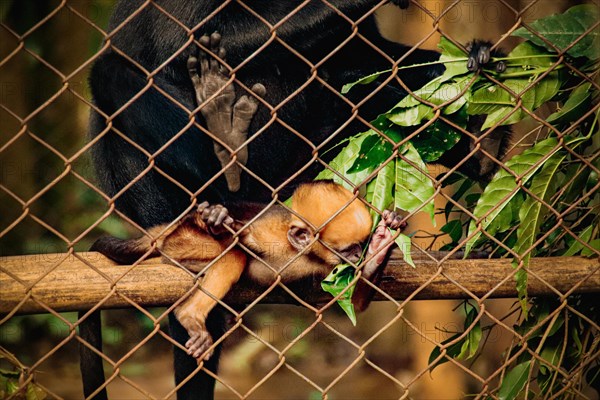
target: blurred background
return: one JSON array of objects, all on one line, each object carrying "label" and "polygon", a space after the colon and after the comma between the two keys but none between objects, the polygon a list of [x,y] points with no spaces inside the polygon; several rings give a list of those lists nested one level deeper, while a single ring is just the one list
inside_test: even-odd
[{"label": "blurred background", "polygon": [[[61,253],[72,245],[76,251],[85,251],[101,233],[124,237],[136,235],[135,230],[113,215],[95,225],[107,211],[106,202],[92,185],[96,182],[87,152],[79,153],[86,140],[90,96],[87,75],[104,35],[95,27],[106,28],[114,1],[0,0],[0,208],[0,256]],[[452,311],[458,303],[453,301],[412,301],[405,308],[404,316],[412,326],[397,318],[397,308],[391,303],[377,303],[359,317],[356,329],[338,310],[327,311],[325,318],[328,323],[358,343],[377,337],[367,349],[367,358],[383,370],[376,369],[362,361],[344,375],[345,371],[358,356],[356,349],[321,324],[286,352],[286,362],[324,388],[343,375],[330,389],[330,399],[398,398],[400,391],[387,374],[402,382],[412,384],[411,397],[426,399],[458,399],[480,390],[480,383],[460,366],[448,362],[431,373],[425,371],[433,345],[426,338],[440,342],[462,327],[462,314]],[[506,49],[514,47],[516,39],[502,36],[521,19],[526,22],[564,10],[583,1],[420,1],[405,11],[386,5],[377,12],[384,35],[393,40],[425,48],[436,48],[441,31],[463,44],[476,37],[489,40]],[[45,357],[36,374],[36,380],[59,397],[82,398],[76,340],[66,340],[69,334],[68,322],[76,321],[76,313],[63,313],[62,319],[49,315],[13,317],[0,324],[0,346],[16,356],[23,365],[30,365]],[[117,399],[146,398],[135,385],[159,398],[173,389],[170,344],[155,334],[146,344],[123,363],[119,371],[136,385],[115,377],[108,387],[110,397]],[[239,330],[225,344],[220,377],[243,395],[279,365],[278,355],[253,336]],[[243,321],[262,339],[281,351],[315,321],[315,315],[300,307],[259,305]],[[141,313],[130,310],[103,312],[105,353],[116,360],[153,332],[153,322]],[[320,393],[292,371],[283,366],[253,393],[252,398],[321,398]],[[512,336],[508,331],[497,330],[490,334],[483,354],[467,366],[484,378],[495,371]],[[509,312],[513,300],[494,300],[485,305],[498,319]],[[409,232],[418,228],[433,232],[430,222],[417,216],[410,220]],[[222,385],[217,385],[217,398],[238,398]],[[0,370],[12,370],[13,364],[0,358]],[[153,316],[161,315],[164,309],[151,309]],[[454,7],[437,19],[448,6],[455,3]],[[529,130],[525,121],[519,130]],[[427,248],[427,238],[419,243]],[[54,12],[61,3],[68,5]]]}]

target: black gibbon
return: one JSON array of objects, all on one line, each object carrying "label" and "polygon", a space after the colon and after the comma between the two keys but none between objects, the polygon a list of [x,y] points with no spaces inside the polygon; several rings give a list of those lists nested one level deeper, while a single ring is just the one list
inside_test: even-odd
[{"label": "black gibbon", "polygon": [[[201,279],[202,290],[197,290],[175,309],[175,314],[191,338],[185,343],[189,354],[197,359],[210,349],[203,359],[208,359],[212,354],[213,340],[205,325],[207,316],[217,303],[216,299],[222,299],[243,274],[261,286],[268,286],[280,275],[284,284],[313,276],[326,276],[336,265],[347,262],[358,263],[361,259],[363,246],[371,233],[372,221],[368,208],[341,185],[328,181],[300,184],[292,196],[291,212],[281,206],[272,206],[257,217],[247,211],[250,207],[229,210],[221,205],[209,205],[206,201],[175,225],[162,225],[148,229],[148,235],[139,239],[125,240],[108,237],[99,239],[94,246],[95,250],[120,263],[126,264],[136,261],[145,254],[164,255],[164,262],[176,262],[192,271],[204,273]],[[398,229],[403,226],[401,219],[395,212],[385,211],[381,222],[375,230],[367,251],[362,277],[372,280],[379,276],[378,271],[393,241],[391,233],[387,228]],[[353,301],[359,311],[364,310],[371,299],[371,286],[360,279]],[[233,239],[231,232],[240,231],[239,239],[242,245],[229,250]],[[244,251],[245,247],[260,258],[255,258]],[[206,264],[211,265],[204,271]]]},{"label": "black gibbon", "polygon": [[[375,72],[390,68],[393,62],[400,60],[402,65],[424,63],[439,60],[439,53],[388,41],[381,35],[372,10],[382,2],[378,0],[339,0],[303,2],[299,0],[228,2],[217,0],[122,0],[117,3],[109,23],[110,43],[97,58],[90,73],[90,85],[95,107],[90,120],[93,160],[100,185],[109,196],[113,196],[117,209],[142,227],[148,228],[172,221],[190,206],[192,198],[213,203],[246,201],[268,202],[277,188],[280,198],[288,198],[298,184],[311,180],[321,167],[311,161],[317,151],[326,162],[335,154],[323,152],[346,136],[368,129],[354,114],[353,105],[362,102],[357,114],[365,121],[373,120],[381,111],[390,108],[407,94],[394,79],[372,94],[372,87],[357,87],[344,99],[338,95],[343,85]],[[249,99],[260,100],[250,89],[263,84],[267,92],[256,91],[262,98],[246,132],[252,140],[235,155],[237,164],[226,174],[220,173],[226,155],[214,140],[191,123],[198,95],[188,73],[188,59],[198,54],[197,42],[203,36],[217,31],[222,35],[220,45],[227,50],[227,64],[235,70],[236,88]],[[499,129],[480,140],[476,129],[472,136],[466,135],[444,159],[444,164],[453,166],[460,162],[460,170],[474,177],[488,177],[494,165],[485,162],[485,153],[498,154],[505,139]],[[196,372],[196,360],[175,347],[175,378],[177,383],[186,382],[178,390],[178,399],[213,399],[214,378],[203,372]],[[81,363],[86,397],[94,392],[103,381],[101,357],[83,345]],[[413,91],[443,72],[443,65],[431,65],[398,72],[398,77]],[[94,313],[81,323],[81,336],[99,350],[99,313]],[[477,41],[471,50],[469,67],[475,69],[489,57],[489,44]],[[223,314],[217,306],[205,322],[214,340],[224,330]],[[171,335],[183,345],[188,341],[187,331],[170,315]],[[204,366],[216,372],[219,348]],[[200,123],[207,127],[206,113],[197,116]],[[96,399],[106,398],[106,390],[98,390]],[[407,0],[392,0],[395,5],[407,6]],[[224,142],[225,147],[237,146],[238,141]],[[237,174],[243,166],[253,173]],[[293,176],[291,183],[279,188]],[[357,26],[349,22],[360,20]]]}]

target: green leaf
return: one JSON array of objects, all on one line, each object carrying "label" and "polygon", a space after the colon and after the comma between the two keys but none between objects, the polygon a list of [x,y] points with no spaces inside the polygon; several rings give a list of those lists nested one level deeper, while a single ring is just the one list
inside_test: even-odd
[{"label": "green leaf", "polygon": [[[487,116],[498,114],[502,111],[502,116],[506,115],[511,110],[515,108],[516,98],[499,86],[491,84],[485,84],[473,91],[467,108],[468,115],[489,115]],[[496,116],[495,120],[500,120]]]},{"label": "green leaf", "polygon": [[28,400],[42,400],[46,398],[47,394],[42,388],[37,385],[33,383],[29,383],[26,388],[25,399]]},{"label": "green leaf", "polygon": [[[585,246],[578,240],[574,240],[572,245],[566,250],[563,256],[574,256],[578,254]],[[589,243],[592,233],[594,226],[588,226],[578,235],[579,239],[585,243]]]},{"label": "green leaf", "polygon": [[[372,173],[375,168],[370,167],[356,173],[347,173],[348,169],[353,165],[360,154],[362,143],[367,138],[374,135],[380,137],[377,133],[371,130],[370,131],[364,132],[350,139],[347,144],[333,160],[329,163],[329,167],[343,176],[353,184],[349,185],[346,181],[336,174],[328,178],[350,190],[354,190],[353,185],[358,186],[364,183],[368,176]],[[316,179],[325,179],[330,174],[325,172],[330,170],[325,170],[318,175]]]},{"label": "green leaf", "polygon": [[9,380],[6,383],[6,391],[9,396],[18,392],[20,387],[19,383],[17,381]]},{"label": "green leaf", "polygon": [[595,239],[588,243],[588,244],[592,249],[586,247],[582,250],[581,255],[584,257],[592,257],[597,256],[598,252],[600,252],[600,239]]},{"label": "green leaf", "polygon": [[[527,296],[527,285],[528,279],[527,272],[524,268],[520,268],[515,274],[515,278],[517,294],[521,308],[525,313],[528,309]],[[517,268],[516,267],[513,263],[513,267]]]},{"label": "green leaf", "polygon": [[[526,200],[520,208],[519,215],[520,224],[517,230],[517,241],[513,248],[514,252],[521,256],[521,261],[526,269],[529,265],[530,259],[534,250],[528,251],[532,246],[539,232],[543,220],[548,210],[542,203],[531,196],[527,196]],[[556,191],[552,190],[558,170],[566,156],[566,153],[562,152],[554,155],[546,160],[538,174],[533,177],[529,191],[537,197],[547,202]],[[527,272],[522,268],[516,276],[518,279],[517,283],[518,295],[523,310],[526,312],[527,306]],[[518,260],[513,258],[513,266],[515,269],[518,265]]]},{"label": "green leaf", "polygon": [[541,358],[546,361],[546,363],[542,362],[539,363],[539,368],[542,373],[550,372],[550,366],[558,367],[558,361],[559,361],[562,348],[562,343],[547,343],[543,348],[540,354]]},{"label": "green leaf", "polygon": [[[573,43],[577,42],[566,52],[573,57],[586,57],[592,60],[597,60],[600,56],[600,30],[596,28],[581,38],[580,37],[600,19],[600,12],[597,5],[591,4],[585,4],[572,7],[564,13],[559,15],[555,14],[535,21],[530,24],[531,29],[543,37],[555,47],[563,51]],[[522,37],[531,41],[552,51],[555,51],[552,47],[545,43],[541,38],[524,27],[521,27],[512,33],[512,35]]]},{"label": "green leaf", "polygon": [[461,350],[458,356],[456,356],[456,360],[467,360],[473,357],[476,353],[478,349],[482,335],[482,330],[480,324],[475,324],[471,330],[467,334],[466,340],[464,342],[461,347]]},{"label": "green leaf", "polygon": [[[403,260],[408,264],[414,268],[417,268],[412,259],[411,252],[411,238],[404,234],[400,234],[395,238],[395,242],[401,251],[403,255]],[[392,229],[388,228],[394,237],[398,231]]]},{"label": "green leaf", "polygon": [[[368,200],[374,207],[381,211],[388,209],[393,205],[394,201],[393,191],[395,180],[395,164],[392,160],[384,166],[379,172],[373,182],[373,195],[371,200]],[[373,220],[373,227],[377,226],[380,218],[380,214],[371,209],[371,213]]]},{"label": "green leaf", "polygon": [[[480,219],[481,228],[486,230],[498,215],[516,194],[518,190],[516,178],[504,169],[500,169],[495,175],[485,189],[478,202],[473,212],[476,219]],[[541,159],[558,151],[557,142],[556,138],[550,138],[539,142],[529,149],[507,161],[504,166],[521,178],[521,184],[525,184],[542,165],[540,162]],[[467,241],[465,252],[465,258],[482,234],[481,232],[477,232]],[[471,235],[477,228],[477,222],[472,220],[469,227],[468,235]]]},{"label": "green leaf", "polygon": [[[547,369],[542,369],[540,365],[540,369],[539,372],[536,377],[537,382],[541,393],[545,395],[548,391],[553,380],[553,374],[549,373]],[[535,398],[535,395],[532,394],[530,398]]]},{"label": "green leaf", "polygon": [[467,55],[464,51],[449,40],[446,37],[442,36],[438,45],[438,47],[441,51],[441,55],[439,61],[444,62],[445,70],[440,79],[441,84],[457,76],[465,74],[470,74],[471,77],[474,75],[467,70]]},{"label": "green leaf", "polygon": [[434,115],[431,107],[423,102],[429,99],[438,89],[442,83],[441,77],[437,77],[429,82],[419,89],[407,95],[399,102],[387,113],[385,114],[388,119],[395,124],[401,126],[413,126],[418,125],[424,120],[428,120],[432,119]]},{"label": "green leaf", "polygon": [[371,170],[375,169],[380,166],[383,162],[391,156],[393,151],[393,147],[391,143],[384,138],[377,134],[368,136],[362,143],[359,156],[355,160],[353,164],[346,172],[349,174],[356,173],[371,168]]},{"label": "green leaf", "polygon": [[518,213],[524,201],[524,197],[518,192],[508,203],[490,224],[486,229],[487,232],[493,235],[500,233],[505,232],[514,227],[516,222],[518,221]]},{"label": "green leaf", "polygon": [[556,55],[549,53],[544,49],[530,42],[523,42],[516,46],[507,56],[507,72],[512,72],[542,69],[548,68],[554,64],[556,60]]},{"label": "green leaf", "polygon": [[570,330],[571,332],[571,338],[575,346],[574,347],[574,352],[572,356],[577,357],[581,356],[583,349],[583,345],[581,341],[579,331],[579,327],[575,326],[571,326]]},{"label": "green leaf", "polygon": [[[586,192],[593,189],[597,185],[600,180],[599,174],[592,170],[590,173],[588,180],[586,183]],[[598,162],[593,163],[598,165]]]},{"label": "green leaf", "polygon": [[[323,290],[333,295],[334,297],[337,296],[349,286],[354,277],[355,268],[348,264],[340,264],[334,268],[328,276],[320,283]],[[349,318],[354,326],[356,326],[356,314],[351,300],[355,285],[353,285],[336,301]]]},{"label": "green leaf", "polygon": [[[446,348],[446,355],[447,356],[443,357],[430,367],[430,373],[438,366],[449,361],[447,357],[456,358],[460,353],[465,339],[462,339]],[[429,357],[428,364],[432,363],[440,356],[441,352],[441,346],[436,346],[432,351]],[[457,339],[463,333],[457,333],[441,343],[442,346],[447,344]]]},{"label": "green leaf", "polygon": [[420,104],[406,108],[396,108],[391,111],[387,114],[387,118],[392,122],[397,125],[402,126],[412,126],[419,125],[424,120],[428,120],[433,119],[434,115],[431,107],[427,105],[418,103]]},{"label": "green leaf", "polygon": [[591,103],[591,83],[585,83],[585,84],[578,86],[571,94],[563,106],[560,110],[550,115],[546,120],[548,123],[555,124],[566,124],[575,121],[585,114],[585,112],[589,111]]},{"label": "green leaf", "polygon": [[387,70],[381,71],[380,72],[376,72],[367,76],[363,77],[352,83],[345,84],[342,88],[341,93],[343,94],[347,94],[354,86],[359,85],[366,85],[371,83],[375,81],[382,75],[393,71],[390,69]]},{"label": "green leaf", "polygon": [[503,380],[498,393],[498,398],[501,400],[511,400],[516,398],[523,389],[527,381],[531,365],[531,361],[529,360],[517,365],[507,373]]},{"label": "green leaf", "polygon": [[[446,358],[441,359],[431,367],[430,372],[437,366],[447,361],[447,357],[451,357],[458,360],[465,360],[473,357],[477,352],[482,336],[482,330],[479,322],[473,324],[478,315],[478,308],[466,302],[465,305],[468,309],[464,324],[464,330],[469,329],[465,337],[447,348]],[[437,346],[430,355],[429,360],[430,365],[437,359],[441,353],[441,346]],[[459,332],[441,343],[442,346],[455,340],[464,334]]]},{"label": "green leaf", "polygon": [[[482,330],[479,321],[469,330],[465,339],[461,347],[461,351],[456,357],[456,359],[461,360],[465,360],[470,358],[474,356],[478,349],[482,336]],[[467,314],[464,324],[464,328],[465,330],[469,328],[477,316],[478,312],[476,307],[471,306]]]},{"label": "green leaf", "polygon": [[572,204],[581,194],[585,190],[588,179],[592,170],[585,165],[578,165],[574,164],[575,167],[578,167],[576,171],[572,175],[568,176],[567,182],[569,182],[574,175],[575,178],[570,185],[566,190],[562,200],[566,204]]},{"label": "green leaf", "polygon": [[440,229],[443,232],[449,235],[453,243],[458,243],[460,240],[462,236],[462,225],[460,221],[461,220],[452,220],[454,221],[450,221]]},{"label": "green leaf", "polygon": [[[381,129],[383,134],[389,139],[395,143],[397,143],[401,141],[406,135],[404,131],[404,128],[402,128],[393,124],[390,124],[390,126],[384,129]],[[389,125],[389,120],[385,119],[388,123]]]},{"label": "green leaf", "polygon": [[[406,143],[406,151],[401,159],[400,156],[396,161],[395,192],[395,207],[399,209],[410,213],[420,209],[429,214],[435,224],[434,215],[434,200],[433,198],[435,191],[432,180],[427,175],[427,167],[412,144]],[[405,159],[411,161],[417,168],[408,163]]]},{"label": "green leaf", "polygon": [[333,170],[326,168],[320,172],[315,178],[315,180],[333,180],[333,179],[335,175],[333,171]]},{"label": "green leaf", "polygon": [[438,119],[433,123],[423,132],[414,137],[411,142],[417,150],[425,162],[432,162],[436,161],[447,151],[453,148],[461,139],[461,133],[457,132],[452,126]]},{"label": "green leaf", "polygon": [[477,90],[472,94],[466,111],[471,115],[477,115],[488,114],[481,130],[487,129],[498,123],[502,125],[514,124],[520,121],[529,115],[524,109],[526,109],[532,112],[547,101],[553,98],[559,91],[561,83],[557,72],[552,72],[543,78],[538,80],[532,85],[531,81],[527,79],[508,79],[503,82],[505,86],[518,96],[520,96],[522,102],[521,107],[516,108],[517,98],[501,87],[496,85],[486,86]]},{"label": "green leaf", "polygon": [[548,332],[548,337],[552,337],[564,324],[564,316],[561,312],[555,321],[550,328]]},{"label": "green leaf", "polygon": [[552,320],[547,321],[540,325],[540,323],[548,317],[550,310],[550,306],[548,302],[536,302],[530,311],[526,319],[520,323],[520,325],[514,327],[515,331],[521,335],[528,335],[530,340],[531,339],[542,337],[548,329],[548,337],[553,336],[564,324],[564,317],[561,313],[556,319],[549,328],[549,325]]},{"label": "green leaf", "polygon": [[427,100],[442,84],[440,76],[432,80],[423,86],[421,88],[406,96],[392,108],[392,111],[399,109],[409,108],[417,106],[421,104],[423,100]]},{"label": "green leaf", "polygon": [[[558,71],[555,71],[550,73],[541,79],[536,78],[535,82],[530,82],[524,83],[519,80],[514,80],[518,83],[512,86],[512,80],[504,82],[508,87],[521,96],[523,106],[528,110],[532,112],[536,110],[542,105],[557,95],[562,83]],[[532,83],[534,84],[524,92],[525,88],[531,84]],[[523,117],[527,116],[525,112],[523,112],[524,116]]]},{"label": "green leaf", "polygon": [[[366,191],[364,197],[365,200],[370,204],[372,204],[374,194],[375,180],[376,179],[372,179],[366,186]],[[373,213],[372,209],[371,212]],[[376,220],[379,221],[379,219]]]},{"label": "green leaf", "polygon": [[470,83],[473,77],[469,76],[459,80],[452,82],[445,83],[434,92],[431,95],[427,100],[436,105],[441,105],[449,102],[442,111],[446,115],[453,114],[462,108],[469,98],[469,91],[465,91],[461,96],[461,94]]},{"label": "green leaf", "polygon": [[385,113],[378,115],[378,116],[375,120],[371,121],[371,123],[374,127],[380,131],[385,131],[394,125],[391,123],[387,117],[387,113]]},{"label": "green leaf", "polygon": [[470,83],[472,79],[472,75],[468,76],[453,82],[442,83],[443,75],[431,81],[421,88],[408,95],[404,98],[390,111],[386,114],[388,119],[398,126],[413,126],[418,125],[425,120],[431,120],[434,115],[432,109],[429,105],[422,103],[426,101],[438,106],[447,103],[443,110],[444,115],[453,114],[460,110],[467,102],[470,96],[468,91],[460,95]]},{"label": "green leaf", "polygon": [[[473,187],[474,183],[472,180],[463,178],[464,180],[457,190],[453,192],[452,198],[455,202],[459,202],[462,197],[464,196],[467,191]],[[447,202],[445,209],[445,217],[447,221],[450,215],[450,214],[454,208],[454,204],[451,202]]]},{"label": "green leaf", "polygon": [[[459,47],[454,44],[454,43],[444,36],[441,36],[437,47],[441,50],[441,54],[449,59],[465,59],[466,53]],[[465,62],[464,68],[466,72],[468,71]]]}]

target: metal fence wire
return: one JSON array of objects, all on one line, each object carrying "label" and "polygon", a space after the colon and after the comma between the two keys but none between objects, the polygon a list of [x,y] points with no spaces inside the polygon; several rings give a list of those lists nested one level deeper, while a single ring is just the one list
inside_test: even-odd
[{"label": "metal fence wire", "polygon": [[[411,128],[390,159],[363,177],[364,184],[397,158],[420,169],[397,149],[438,122],[473,141],[473,148],[448,168],[433,163],[420,172],[434,190],[437,228],[424,216],[425,203],[404,215],[416,269],[405,264],[396,250],[380,285],[372,285],[377,299],[353,326],[330,296],[315,291],[323,277],[299,284],[286,282],[278,273],[270,284],[259,287],[246,282],[223,299],[203,287],[203,276],[236,248],[245,248],[249,259],[263,257],[240,242],[241,231],[202,271],[189,271],[186,264],[164,252],[162,262],[175,265],[170,269],[153,257],[161,242],[142,215],[153,201],[140,187],[155,179],[169,186],[174,198],[187,198],[186,206],[171,210],[170,224],[159,232],[164,235],[205,200],[215,201],[215,187],[226,188],[226,172],[238,167],[242,177],[242,190],[230,198],[264,198],[262,209],[284,204],[296,183],[314,178],[314,172],[332,168],[333,146],[349,136],[371,129],[385,136],[368,115],[392,86],[411,93],[432,78],[401,70],[417,58],[417,48],[435,45],[442,35],[458,46],[478,36],[495,39],[491,50],[512,48],[519,40],[509,35],[524,27],[535,33],[530,22],[582,2],[518,1],[411,1],[406,11],[384,1],[355,9],[343,1],[310,0],[264,6],[252,1],[234,0],[220,2],[197,24],[189,10],[168,1],[133,1],[120,4],[126,14],[106,28],[115,4],[111,1],[2,1],[0,5],[0,131],[1,199],[0,252],[0,398],[82,398],[77,351],[80,344],[102,357],[106,373],[105,387],[112,398],[174,398],[185,381],[174,385],[170,346],[186,349],[169,335],[167,315],[199,289],[209,295],[228,316],[226,330],[213,346],[224,345],[220,370],[213,374],[202,361],[189,378],[204,371],[217,380],[216,398],[516,398],[502,382],[511,381],[522,398],[598,398],[598,374],[600,361],[598,316],[592,293],[600,291],[597,238],[599,145],[586,152],[575,151],[567,137],[588,126],[600,109],[594,94],[572,124],[560,127],[546,123],[551,107],[533,112],[520,94],[510,108],[529,117],[514,127],[507,154],[490,152],[482,143],[504,129],[498,121],[481,135],[455,123],[436,106],[430,121]],[[484,159],[489,169],[507,172],[517,183],[505,196],[525,193],[554,218],[522,253],[515,253],[509,234],[494,233],[470,207],[478,199],[463,201],[448,180],[472,159]],[[524,170],[513,171],[507,160],[550,135],[559,138],[555,152],[564,152],[577,171],[562,181],[563,194],[582,182],[567,205],[539,195],[528,182]],[[263,124],[232,144],[207,127],[203,115],[229,88],[257,103]],[[330,66],[356,41],[366,54],[351,54],[366,65],[375,59],[389,71],[354,97],[341,94],[329,71],[344,71],[344,65]],[[189,76],[172,75],[199,48],[220,65],[221,86],[201,99],[179,99],[170,84],[193,86]],[[234,6],[258,32],[249,32],[240,54],[224,54],[200,37],[217,24],[237,24],[222,18]],[[129,265],[117,267],[88,248],[101,235],[151,238],[150,249]],[[557,71],[589,82],[588,92],[599,91],[598,73],[589,74],[562,49],[543,73],[528,81],[531,89]],[[124,80],[113,86],[121,71],[109,72],[96,84],[93,102],[87,78],[97,60],[111,52],[144,80],[141,85]],[[198,142],[189,138],[191,130],[226,155],[224,162],[206,168],[200,180],[189,160],[214,158],[212,153],[185,160],[179,150]],[[152,125],[173,130],[170,113],[144,114],[139,107],[145,96],[184,117],[174,133],[151,142],[141,131]],[[103,352],[79,336],[79,325],[96,310],[126,308],[103,312]],[[545,243],[562,241],[587,253],[587,258],[526,259]],[[372,41],[365,27],[375,15],[386,36],[410,45],[401,58]],[[259,64],[272,71],[279,61],[265,57],[280,54],[289,62],[281,74],[260,82],[245,80]],[[488,240],[485,260],[460,260],[465,245],[477,234]],[[515,296],[515,275],[527,271],[530,299],[528,320]],[[104,171],[95,172],[90,154],[108,138],[121,138],[119,146],[105,149]],[[145,36],[150,46],[133,54],[118,47],[124,35]],[[371,211],[382,213],[364,200],[365,186],[334,175]],[[463,215],[456,241],[447,229],[444,209]],[[338,43],[324,43],[332,23],[344,25],[347,35]],[[106,171],[131,178],[117,187],[99,188]],[[572,40],[569,49],[584,41],[598,42],[598,21],[584,34]],[[86,137],[90,112],[103,127],[94,138]],[[150,54],[168,39],[178,43],[175,53]],[[300,40],[314,40],[319,50],[308,54],[295,47]],[[110,106],[99,104],[98,92],[106,99],[122,89],[121,100]],[[479,72],[511,94],[512,88],[488,70]],[[290,26],[314,24],[301,38],[288,33]],[[284,162],[295,167],[294,173],[267,172]],[[310,20],[307,16],[321,7],[331,20]],[[150,16],[175,37],[138,20]],[[315,118],[337,113],[335,127]],[[550,156],[536,159],[528,166],[535,172]],[[461,231],[471,220],[479,222],[476,232]],[[268,95],[256,95],[255,83],[263,83]],[[271,152],[272,166],[255,162]],[[273,85],[285,89],[273,95]],[[299,118],[288,110],[301,110]],[[293,145],[277,147],[284,140]]]}]

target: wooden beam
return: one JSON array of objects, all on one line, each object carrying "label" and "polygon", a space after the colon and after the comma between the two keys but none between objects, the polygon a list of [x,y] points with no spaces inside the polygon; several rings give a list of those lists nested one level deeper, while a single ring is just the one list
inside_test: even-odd
[{"label": "wooden beam", "polygon": [[[160,263],[160,259],[149,260],[135,267],[117,265],[100,254],[92,252],[73,254],[47,254],[7,257],[0,259],[0,313],[5,314],[13,312],[20,314],[46,312],[44,305],[56,311],[69,311],[90,309],[106,298],[101,308],[116,308],[131,307],[128,299],[144,307],[170,305],[186,293],[193,284],[193,275],[179,268]],[[416,294],[415,299],[447,299],[468,298],[467,290],[479,298],[491,292],[489,298],[516,297],[512,266],[510,259],[450,259],[440,263],[425,257],[416,258],[417,268],[412,268],[403,262],[399,253],[394,251],[388,262],[381,288],[394,299],[404,299],[411,295],[424,284],[433,279]],[[598,258],[591,259],[579,257],[560,257],[556,258],[533,258],[530,263],[529,284],[528,291],[530,296],[554,295],[575,289],[573,293],[585,293],[600,292],[600,262]],[[265,290],[243,279],[225,299],[227,304],[243,304],[251,302]],[[311,303],[326,302],[332,298],[320,289],[320,277],[315,277],[312,282],[303,282],[298,285],[290,285],[300,297]],[[266,303],[295,303],[294,299],[278,287],[262,301]]]}]

